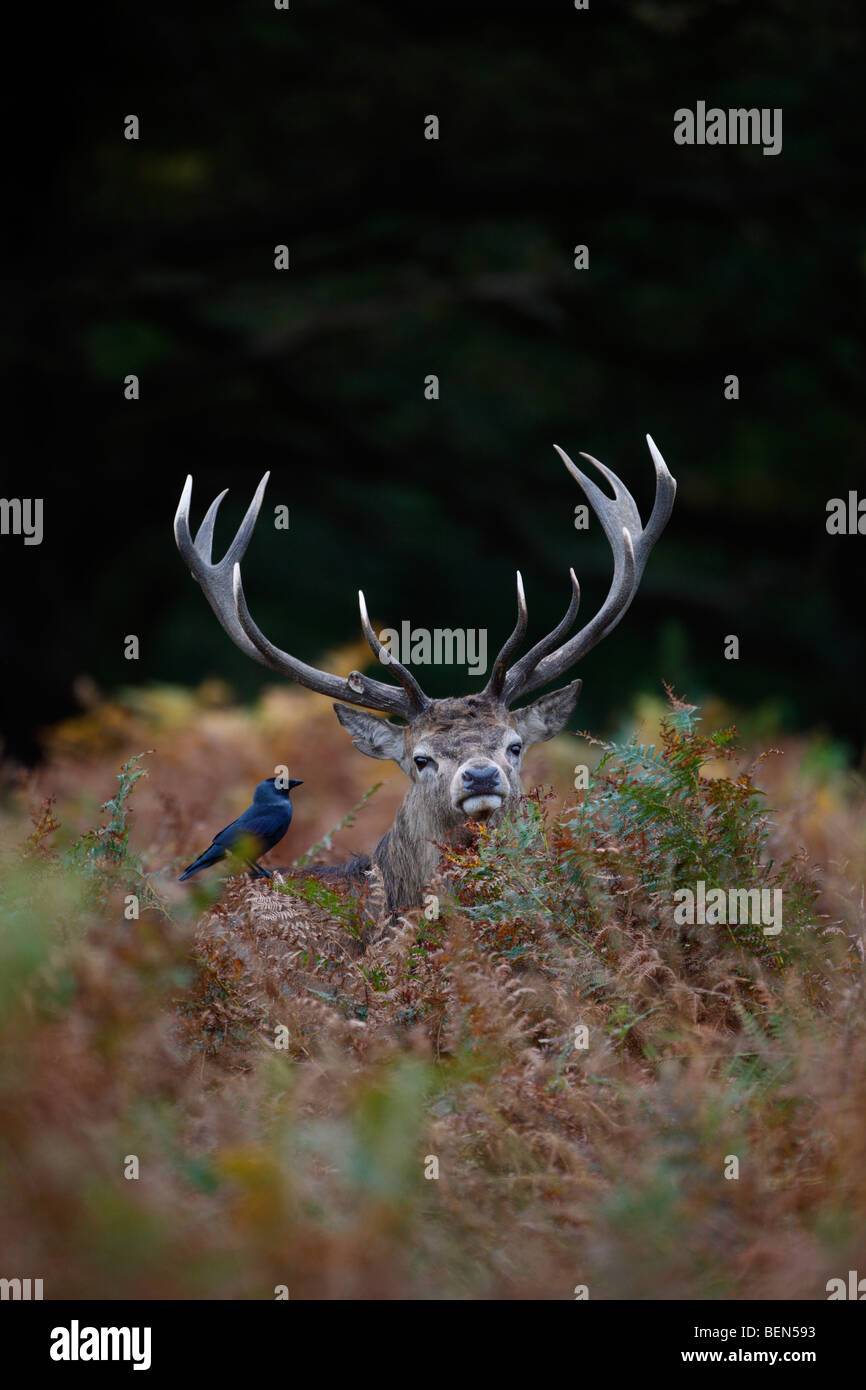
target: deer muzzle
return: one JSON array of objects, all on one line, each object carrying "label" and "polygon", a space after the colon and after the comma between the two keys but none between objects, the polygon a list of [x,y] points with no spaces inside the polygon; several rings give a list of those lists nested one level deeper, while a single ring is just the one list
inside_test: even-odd
[{"label": "deer muzzle", "polygon": [[486,762],[463,766],[455,780],[455,805],[463,814],[477,818],[484,818],[500,808],[507,793],[500,769],[495,763]]}]

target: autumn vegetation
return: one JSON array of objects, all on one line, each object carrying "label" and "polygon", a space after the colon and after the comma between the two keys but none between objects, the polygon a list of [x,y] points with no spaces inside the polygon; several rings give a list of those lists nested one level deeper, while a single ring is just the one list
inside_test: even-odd
[{"label": "autumn vegetation", "polygon": [[[401,774],[382,763],[383,786],[370,794],[371,764],[354,751],[325,700],[277,687],[243,708],[213,683],[196,691],[153,687],[108,701],[86,690],[81,714],[47,733],[45,763],[34,773],[7,768],[0,912],[0,1241],[4,1273],[44,1278],[46,1297],[271,1299],[282,1284],[293,1298],[572,1298],[579,1284],[594,1298],[823,1298],[827,1279],[866,1267],[866,1055],[863,886],[866,861],[863,782],[825,738],[786,737],[776,752],[714,704],[698,712],[672,694],[638,702],[629,728],[603,743],[569,733],[531,754],[525,801],[501,828],[476,827],[467,845],[446,848],[428,903],[390,920],[376,880],[354,895],[306,871],[374,845],[403,793]],[[289,836],[265,862],[295,869],[266,883],[213,873],[181,888],[178,872],[247,803],[252,786],[281,762],[303,779]],[[673,919],[673,887],[702,877],[708,884],[781,887],[785,927],[776,939],[749,925],[684,927]],[[588,787],[574,790],[574,766],[591,767]],[[734,1155],[740,1177],[724,1177]]]}]

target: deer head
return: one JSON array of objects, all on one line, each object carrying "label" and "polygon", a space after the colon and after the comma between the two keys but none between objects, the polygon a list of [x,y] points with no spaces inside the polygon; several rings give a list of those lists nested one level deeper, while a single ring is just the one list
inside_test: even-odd
[{"label": "deer head", "polygon": [[[334,709],[359,751],[368,756],[396,761],[411,782],[392,827],[373,853],[382,870],[391,907],[417,902],[439,856],[436,847],[468,819],[497,818],[522,791],[520,773],[524,753],[532,744],[552,738],[563,729],[576,704],[582,682],[578,679],[515,710],[516,700],[559,679],[618,624],[632,602],[650,552],[672,513],[676,484],[651,438],[646,436],[656,473],[656,494],[651,516],[645,528],[631,494],[611,470],[587,454],[580,455],[596,467],[614,492],[611,498],[555,446],[598,518],[613,552],[613,576],[608,594],[598,613],[571,637],[580,602],[580,587],[572,569],[570,603],[560,623],[517,660],[527,627],[527,610],[521,576],[517,573],[517,616],[515,627],[496,658],[486,687],[477,694],[438,700],[427,698],[413,674],[382,646],[371,625],[363,593],[359,593],[361,627],[373,652],[400,684],[382,682],[355,670],[345,678],[317,669],[274,646],[251,618],[242,587],[240,564],[254,530],[269,475],[263,477],[237,533],[221,562],[211,558],[215,519],[225,491],[212,502],[193,541],[189,524],[192,478],[186,480],[174,522],[177,547],[227,634],[254,661],[336,701]],[[380,715],[402,717],[402,725]]]}]

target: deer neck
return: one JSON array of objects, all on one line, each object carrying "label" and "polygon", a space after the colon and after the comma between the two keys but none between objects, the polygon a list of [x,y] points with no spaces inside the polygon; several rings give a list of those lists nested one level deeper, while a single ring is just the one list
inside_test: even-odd
[{"label": "deer neck", "polygon": [[383,837],[374,851],[373,860],[382,872],[389,908],[402,908],[414,905],[421,901],[425,885],[430,881],[438,862],[440,852],[429,836],[431,829],[404,800],[398,810],[391,828]]},{"label": "deer neck", "polygon": [[[471,835],[466,822],[444,823],[441,816],[433,813],[410,792],[399,807],[392,825],[376,846],[372,858],[382,873],[390,910],[418,905],[438,866],[443,843],[470,843]],[[490,821],[498,823],[503,815],[499,811]]]}]

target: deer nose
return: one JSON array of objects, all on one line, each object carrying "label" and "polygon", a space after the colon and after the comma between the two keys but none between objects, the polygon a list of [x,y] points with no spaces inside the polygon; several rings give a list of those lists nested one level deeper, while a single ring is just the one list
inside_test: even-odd
[{"label": "deer nose", "polygon": [[497,794],[500,790],[500,773],[498,767],[494,764],[488,764],[481,767],[468,767],[462,773],[462,782],[467,791],[474,795]]}]

